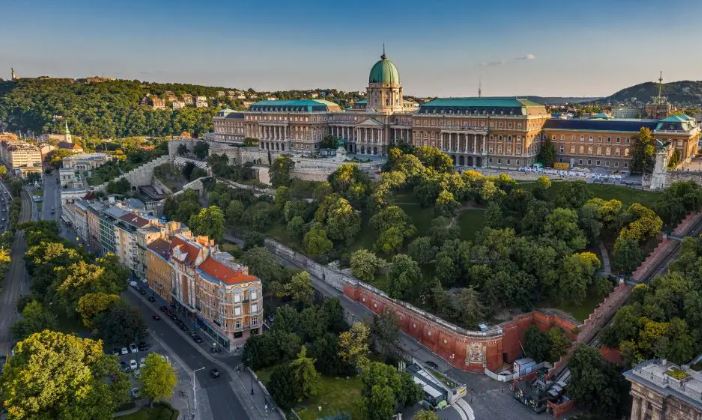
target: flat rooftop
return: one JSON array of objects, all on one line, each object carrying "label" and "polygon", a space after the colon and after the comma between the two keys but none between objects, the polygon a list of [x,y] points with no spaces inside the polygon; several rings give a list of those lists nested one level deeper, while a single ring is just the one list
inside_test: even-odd
[{"label": "flat rooftop", "polygon": [[629,381],[638,383],[657,392],[680,400],[702,411],[702,372],[697,372],[685,366],[681,367],[664,360],[649,360],[638,365],[623,374]]}]

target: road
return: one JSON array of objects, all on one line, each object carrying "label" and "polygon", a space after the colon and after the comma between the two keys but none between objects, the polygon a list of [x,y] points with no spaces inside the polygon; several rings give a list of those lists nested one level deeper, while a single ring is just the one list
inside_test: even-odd
[{"label": "road", "polygon": [[[25,266],[23,257],[26,252],[26,242],[24,238],[24,232],[17,231],[11,250],[11,262],[5,279],[2,285],[2,294],[0,297],[0,355],[8,355],[13,346],[14,342],[10,329],[17,319],[19,315],[16,309],[20,296],[29,292],[29,281]],[[25,222],[30,220],[31,216],[31,200],[28,194],[24,190],[21,196],[22,202],[22,208],[20,213],[19,222]]]},{"label": "road", "polygon": [[[58,175],[56,169],[50,174],[43,174],[43,189],[44,187],[43,201],[41,219],[44,220],[59,220],[61,210],[60,201],[60,187],[57,183],[57,179]],[[55,213],[51,213],[55,208]]]},{"label": "road", "polygon": [[[399,338],[397,344],[404,354],[422,363],[430,361],[436,364],[440,371],[458,382],[466,384],[469,394],[457,404],[437,413],[442,420],[471,420],[476,419],[509,420],[516,418],[523,419],[543,419],[543,416],[538,415],[513,398],[508,384],[495,381],[483,374],[468,373],[451,366],[413,338],[400,330]],[[338,298],[346,313],[350,315],[353,321],[358,320],[372,320],[373,313],[363,305],[350,299],[310,272],[314,288],[323,296],[329,298]],[[293,262],[276,256],[282,264],[304,269]]]},{"label": "road", "polygon": [[[243,394],[248,394],[251,380],[248,374],[233,370],[240,362],[239,357],[226,355],[221,359],[217,359],[207,354],[205,350],[181,331],[166,317],[158,310],[159,303],[149,304],[131,288],[123,296],[142,313],[153,339],[158,342],[163,342],[186,366],[190,373],[204,367],[196,373],[198,384],[203,390],[210,405],[198,404],[198,409],[205,411],[199,417],[216,419],[281,418],[272,412],[267,416],[251,404],[250,398],[244,398]],[[211,369],[216,367],[221,373],[220,378],[212,378],[209,373]],[[151,317],[155,314],[161,315],[163,319],[156,321]],[[257,394],[262,392],[254,382]],[[245,399],[246,407],[240,400]]]}]

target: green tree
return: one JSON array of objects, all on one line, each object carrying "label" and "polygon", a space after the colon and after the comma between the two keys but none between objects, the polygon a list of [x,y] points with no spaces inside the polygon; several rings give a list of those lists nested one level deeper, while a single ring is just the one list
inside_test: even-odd
[{"label": "green tree", "polygon": [[202,208],[198,213],[190,217],[189,226],[195,234],[207,236],[217,242],[221,242],[224,234],[224,215],[221,209],[217,205],[213,205],[206,208]]},{"label": "green tree", "polygon": [[452,216],[460,205],[452,193],[446,190],[442,190],[438,195],[436,199],[435,206],[436,211],[441,215],[448,216]]},{"label": "green tree", "polygon": [[544,225],[544,232],[545,236],[551,239],[557,244],[562,244],[570,250],[579,250],[585,248],[587,241],[585,236],[578,224],[578,215],[573,209],[556,208],[547,216]]},{"label": "green tree", "polygon": [[556,155],[556,149],[550,138],[547,137],[543,142],[537,156],[537,161],[546,167],[552,167],[555,161]]},{"label": "green tree", "polygon": [[244,204],[239,200],[231,200],[228,205],[225,212],[227,222],[230,226],[236,224],[240,222],[245,209]]},{"label": "green tree", "polygon": [[291,179],[290,174],[294,168],[295,164],[290,157],[283,155],[275,159],[272,164],[270,170],[270,175],[271,183],[274,187],[285,186],[290,185]]},{"label": "green tree", "polygon": [[410,300],[414,299],[420,295],[423,291],[422,284],[422,273],[418,264],[407,255],[399,254],[393,257],[390,264],[388,276],[390,280],[389,291],[390,296],[397,299]]},{"label": "green tree", "polygon": [[286,295],[290,297],[296,302],[303,306],[310,305],[313,303],[314,297],[314,291],[310,274],[306,271],[302,271],[292,276],[291,280],[284,287]]},{"label": "green tree", "polygon": [[642,127],[638,135],[634,140],[634,144],[632,148],[632,155],[631,170],[635,173],[651,173],[654,167],[655,143],[652,132],[649,128]]},{"label": "green tree", "polygon": [[286,224],[286,231],[289,237],[293,239],[298,241],[302,238],[304,231],[304,219],[300,216],[295,216]]},{"label": "green tree", "polygon": [[24,306],[21,312],[22,318],[20,319],[11,327],[13,335],[17,340],[21,340],[37,332],[47,329],[55,329],[57,325],[56,318],[54,314],[45,309],[41,303],[35,300],[32,300]]},{"label": "green tree", "polygon": [[360,322],[355,322],[348,331],[342,332],[339,336],[339,356],[343,361],[360,369],[367,365],[368,361],[369,345],[368,341],[370,333],[369,327]]},{"label": "green tree", "polygon": [[643,251],[636,240],[630,239],[617,238],[614,244],[613,257],[613,264],[615,268],[621,272],[630,273],[634,271],[644,259]]},{"label": "green tree", "polygon": [[599,260],[595,254],[591,252],[581,252],[564,257],[562,273],[559,280],[558,292],[563,300],[575,303],[580,303],[586,297],[588,289],[593,282],[596,271],[600,268],[601,264]]},{"label": "green tree", "polygon": [[535,326],[531,325],[525,332],[523,346],[525,355],[533,359],[538,362],[546,361],[550,361],[550,357],[552,348],[552,343],[548,335],[540,330]]},{"label": "green tree", "polygon": [[460,321],[462,325],[473,327],[477,327],[477,323],[483,319],[487,312],[480,300],[479,293],[472,287],[461,289],[456,298],[456,316]]},{"label": "green tree", "polygon": [[146,336],[146,326],[139,312],[123,301],[119,302],[110,306],[108,310],[99,313],[92,323],[98,331],[100,337],[110,346],[124,346],[130,343],[142,341]]},{"label": "green tree", "polygon": [[607,418],[620,418],[628,407],[626,403],[628,383],[618,371],[601,357],[597,349],[582,344],[576,350],[569,364],[571,378],[567,388],[568,394],[577,401],[578,405],[594,414]]},{"label": "green tree", "polygon": [[437,414],[433,411],[431,411],[423,409],[423,410],[418,411],[413,418],[413,420],[439,420],[439,418]]},{"label": "green tree", "polygon": [[319,223],[323,224],[330,239],[337,241],[344,241],[348,244],[353,239],[360,230],[361,223],[360,216],[353,208],[348,200],[336,194],[332,194],[324,199],[315,213],[315,220]]},{"label": "green tree", "polygon": [[303,239],[303,244],[306,251],[309,255],[316,256],[321,256],[326,254],[333,249],[333,242],[328,239],[326,231],[318,224],[314,224],[310,230],[305,235]]},{"label": "green tree", "polygon": [[425,236],[417,238],[410,243],[408,247],[408,254],[416,261],[421,265],[424,265],[429,263],[433,260],[436,253],[436,248],[432,245],[430,237]]},{"label": "green tree", "polygon": [[[3,406],[8,412],[10,418],[71,419],[86,420],[111,418],[117,407],[127,399],[128,381],[125,374],[120,371],[116,358],[104,354],[101,342],[52,331],[45,330],[34,334],[17,343],[14,349],[14,355],[8,358],[0,383]],[[107,380],[107,375],[112,375],[113,380]]]},{"label": "green tree", "polygon": [[171,398],[177,384],[177,378],[175,370],[171,364],[161,355],[154,353],[149,353],[145,359],[144,365],[141,369],[139,381],[142,385],[143,392],[152,402],[166,400]]},{"label": "green tree", "polygon": [[95,293],[88,293],[79,298],[78,302],[77,311],[81,318],[83,325],[87,328],[91,328],[93,325],[93,321],[97,315],[109,309],[113,305],[117,303],[120,299],[119,295],[99,292]]},{"label": "green tree", "polygon": [[267,389],[270,391],[271,395],[278,405],[284,409],[289,409],[297,402],[299,397],[292,368],[286,363],[275,368],[271,374],[270,379],[267,385]]},{"label": "green tree", "polygon": [[316,394],[317,387],[319,380],[319,375],[316,370],[315,365],[315,361],[313,358],[307,357],[307,350],[305,346],[302,346],[297,356],[297,358],[290,363],[291,373],[292,373],[294,385],[299,397],[304,399],[309,398]]},{"label": "green tree", "polygon": [[121,178],[116,181],[110,181],[107,186],[106,190],[108,194],[113,194],[126,195],[131,189],[131,185],[129,181],[125,178]]},{"label": "green tree", "polygon": [[201,141],[198,141],[193,148],[193,154],[200,160],[205,160],[208,154],[209,150],[209,144],[205,142]]},{"label": "green tree", "polygon": [[377,273],[383,269],[386,263],[383,259],[378,257],[372,252],[362,248],[353,253],[350,258],[350,263],[352,274],[357,278],[366,282],[372,283],[374,280]]}]

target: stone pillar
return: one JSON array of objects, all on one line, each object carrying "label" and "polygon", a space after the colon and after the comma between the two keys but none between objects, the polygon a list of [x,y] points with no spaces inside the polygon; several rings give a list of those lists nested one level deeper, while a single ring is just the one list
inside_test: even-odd
[{"label": "stone pillar", "polygon": [[477,153],[477,136],[475,133],[473,136],[473,149],[472,151],[474,154]]},{"label": "stone pillar", "polygon": [[633,420],[639,420],[640,416],[641,404],[641,398],[633,395],[631,412],[630,419]]},{"label": "stone pillar", "polygon": [[483,155],[485,155],[487,154],[487,150],[486,139],[487,135],[483,134],[482,137],[482,149],[481,151]]}]

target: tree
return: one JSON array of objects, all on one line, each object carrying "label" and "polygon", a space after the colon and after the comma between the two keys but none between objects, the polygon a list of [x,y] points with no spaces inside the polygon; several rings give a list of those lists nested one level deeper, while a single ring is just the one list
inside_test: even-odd
[{"label": "tree", "polygon": [[397,317],[390,311],[383,311],[379,316],[374,314],[370,329],[375,347],[379,353],[385,357],[386,361],[396,359],[398,352],[398,348],[397,343],[399,339],[399,326]]},{"label": "tree", "polygon": [[295,165],[294,161],[290,157],[283,155],[275,159],[272,164],[270,170],[270,176],[271,184],[275,187],[290,185],[291,179],[290,175]]},{"label": "tree", "polygon": [[378,385],[374,385],[369,392],[369,396],[364,398],[364,407],[368,420],[386,420],[392,418],[395,413],[395,396],[392,388],[388,386]]},{"label": "tree", "polygon": [[47,329],[55,329],[57,324],[55,315],[44,308],[42,304],[36,300],[32,300],[25,305],[21,312],[22,318],[20,319],[11,327],[13,335],[17,340],[21,340],[37,332]]},{"label": "tree", "polygon": [[333,249],[333,242],[327,238],[327,232],[318,224],[314,224],[312,228],[306,233],[303,239],[303,244],[307,253],[313,256],[321,256],[326,254]]},{"label": "tree", "polygon": [[[412,405],[417,402],[422,395],[421,387],[414,383],[410,375],[404,372],[400,372],[392,366],[378,362],[370,362],[361,373],[361,380],[363,384],[362,395],[368,418],[377,419],[386,419],[391,417],[396,409]],[[390,417],[386,414],[390,412]]]},{"label": "tree", "polygon": [[635,173],[651,173],[653,169],[654,165],[655,147],[653,135],[650,129],[642,126],[638,135],[634,140],[634,144],[632,148],[632,155],[631,170]]},{"label": "tree", "polygon": [[128,193],[131,189],[131,185],[129,181],[125,178],[121,178],[116,181],[110,181],[107,186],[106,190],[108,194],[115,194],[124,195]]},{"label": "tree", "polygon": [[359,279],[368,282],[373,282],[377,273],[382,270],[386,263],[382,258],[377,257],[374,253],[363,248],[361,248],[353,253],[350,258],[350,263],[352,274]]},{"label": "tree", "polygon": [[292,369],[289,364],[283,364],[276,367],[271,374],[267,388],[278,405],[284,409],[288,409],[292,407],[298,399],[298,391],[296,387],[294,375]]},{"label": "tree", "polygon": [[109,346],[123,346],[143,340],[146,336],[146,326],[138,311],[121,300],[117,303],[112,305],[109,309],[98,314],[93,323],[99,334]]},{"label": "tree", "polygon": [[583,231],[579,228],[578,221],[578,216],[575,210],[563,208],[556,208],[547,216],[544,225],[544,232],[545,236],[553,240],[558,245],[560,242],[570,250],[579,250],[585,248],[587,241]]},{"label": "tree", "polygon": [[560,187],[559,193],[555,197],[554,203],[556,207],[576,209],[581,207],[586,201],[592,198],[592,194],[588,188],[588,184],[584,181],[579,180],[575,181],[567,181],[559,183]]},{"label": "tree", "polygon": [[392,257],[388,275],[391,282],[389,286],[389,295],[394,298],[399,299],[410,300],[419,296],[423,291],[421,286],[422,274],[418,264],[408,255],[399,254]]},{"label": "tree", "polygon": [[630,239],[617,238],[614,244],[613,257],[613,264],[615,268],[621,272],[630,273],[637,268],[644,258],[643,251],[636,240]]},{"label": "tree", "polygon": [[99,292],[95,293],[88,293],[82,296],[78,301],[77,311],[81,318],[82,323],[87,329],[92,327],[94,318],[99,314],[107,310],[113,305],[117,303],[120,299],[119,295]]},{"label": "tree", "polygon": [[560,359],[560,357],[566,353],[571,343],[565,333],[561,328],[557,327],[552,327],[547,331],[547,335],[551,344],[551,348],[547,360],[551,362],[555,362]]},{"label": "tree", "polygon": [[368,363],[368,359],[369,347],[368,340],[370,333],[369,327],[360,322],[355,322],[348,331],[342,332],[339,337],[339,356],[343,361],[352,365],[360,369]]},{"label": "tree", "polygon": [[288,283],[284,285],[285,295],[291,297],[296,302],[303,306],[309,305],[313,303],[314,295],[314,291],[310,274],[305,270],[294,275]]},{"label": "tree", "polygon": [[144,394],[153,401],[160,401],[170,399],[174,391],[177,384],[177,378],[175,370],[171,364],[161,355],[154,353],[149,353],[146,358],[140,374],[139,381],[142,385],[142,389]]},{"label": "tree", "polygon": [[193,148],[193,153],[199,160],[203,160],[207,157],[209,150],[209,144],[207,143],[202,141],[198,141]]},{"label": "tree", "polygon": [[600,268],[601,264],[599,260],[595,254],[591,252],[581,252],[564,257],[562,273],[559,280],[558,292],[563,300],[575,303],[579,303],[586,297],[588,289],[592,283],[596,271]]},{"label": "tree", "polygon": [[423,409],[419,411],[418,411],[413,418],[413,420],[439,420],[439,418],[437,414],[433,411]]},{"label": "tree", "polygon": [[457,308],[456,313],[457,318],[461,321],[462,325],[473,327],[477,326],[478,322],[486,315],[486,310],[484,306],[481,302],[477,291],[472,287],[461,289],[456,298],[456,304]]},{"label": "tree", "polygon": [[231,200],[228,205],[225,212],[227,223],[228,225],[232,225],[236,224],[240,222],[245,209],[243,203],[239,200]]},{"label": "tree", "polygon": [[[125,374],[121,372],[115,357],[104,354],[101,342],[52,331],[45,330],[34,334],[17,343],[14,349],[14,355],[8,358],[0,383],[3,405],[8,412],[10,418],[44,418],[89,420],[111,418],[117,407],[126,400],[129,383]],[[108,375],[112,376],[112,380],[106,380]]]},{"label": "tree", "polygon": [[537,161],[546,167],[552,167],[555,161],[556,155],[556,149],[550,138],[547,137],[543,142],[537,156]]},{"label": "tree", "polygon": [[432,245],[430,237],[425,236],[417,238],[410,243],[408,247],[408,254],[416,261],[421,265],[429,264],[433,259],[436,253],[436,248]]},{"label": "tree", "polygon": [[202,208],[198,213],[190,217],[189,226],[197,235],[203,235],[220,242],[224,234],[224,215],[221,209],[217,205],[213,205],[206,208]]},{"label": "tree", "polygon": [[608,418],[620,418],[628,407],[626,403],[628,383],[614,366],[604,360],[596,349],[582,344],[576,350],[569,364],[571,378],[567,388],[568,394],[577,401],[577,404],[595,414]]},{"label": "tree", "polygon": [[441,215],[448,216],[452,216],[456,210],[460,205],[453,196],[455,195],[446,190],[441,190],[438,195],[436,199],[435,206],[436,211]]},{"label": "tree", "polygon": [[297,356],[297,358],[290,363],[291,373],[292,373],[294,385],[300,398],[309,398],[315,394],[317,385],[319,380],[319,376],[315,367],[315,360],[307,356],[307,350],[305,346],[302,346]]},{"label": "tree", "polygon": [[315,221],[323,225],[330,239],[337,241],[344,241],[348,244],[360,230],[361,222],[359,214],[354,209],[348,200],[336,194],[332,194],[324,199],[315,213]]},{"label": "tree", "polygon": [[540,331],[537,327],[532,325],[526,331],[524,337],[524,342],[523,346],[525,355],[533,359],[538,362],[549,361],[552,344],[547,334]]}]

